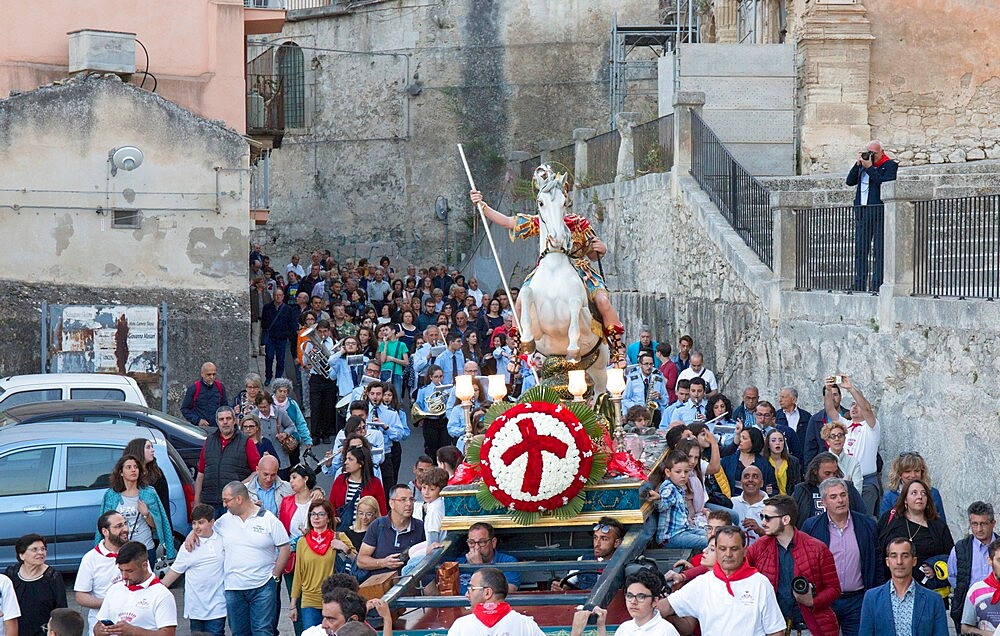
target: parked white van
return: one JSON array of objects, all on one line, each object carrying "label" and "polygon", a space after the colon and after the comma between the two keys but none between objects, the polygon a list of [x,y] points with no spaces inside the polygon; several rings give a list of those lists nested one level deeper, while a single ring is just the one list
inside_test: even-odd
[{"label": "parked white van", "polygon": [[97,399],[121,401],[147,406],[147,402],[135,380],[128,376],[94,373],[56,373],[54,374],[34,374],[11,376],[0,379],[0,410],[23,404],[44,401],[72,399]]}]

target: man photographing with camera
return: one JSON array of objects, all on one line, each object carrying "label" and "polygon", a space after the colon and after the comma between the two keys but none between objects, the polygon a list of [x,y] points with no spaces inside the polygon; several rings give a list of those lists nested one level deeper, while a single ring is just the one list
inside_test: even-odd
[{"label": "man photographing with camera", "polygon": [[[881,196],[881,186],[884,182],[896,180],[898,163],[885,154],[880,141],[874,140],[867,144],[866,149],[858,153],[857,158],[846,179],[846,185],[855,186],[855,271],[853,290],[878,292],[883,280],[883,202]],[[866,286],[868,278],[868,258],[874,242],[874,248],[872,274],[870,287]]]},{"label": "man photographing with camera", "polygon": [[765,500],[761,526],[766,534],[747,549],[746,558],[749,565],[755,568],[769,580],[775,590],[778,604],[793,634],[807,630],[814,636],[838,636],[840,627],[831,605],[840,596],[841,590],[833,555],[825,544],[796,529],[797,505],[792,497],[780,495]]}]

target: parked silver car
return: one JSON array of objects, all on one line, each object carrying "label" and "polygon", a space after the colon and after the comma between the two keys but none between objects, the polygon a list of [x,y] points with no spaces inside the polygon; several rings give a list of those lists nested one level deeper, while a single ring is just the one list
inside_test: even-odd
[{"label": "parked silver car", "polygon": [[139,437],[151,438],[156,451],[157,462],[167,478],[170,498],[169,516],[175,538],[181,541],[190,529],[190,510],[194,496],[193,481],[180,456],[159,431],[141,427],[106,425],[89,425],[84,427],[72,422],[46,422],[7,427],[0,431],[0,568],[15,562],[14,543],[19,536],[34,532],[49,538],[47,563],[61,571],[75,571],[86,551],[94,548],[96,523],[112,469],[130,440]]}]

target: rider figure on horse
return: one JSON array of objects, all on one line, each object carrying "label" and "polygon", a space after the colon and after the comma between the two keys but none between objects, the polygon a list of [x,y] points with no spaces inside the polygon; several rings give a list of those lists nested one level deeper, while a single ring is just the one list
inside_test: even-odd
[{"label": "rider figure on horse", "polygon": [[[586,218],[575,214],[564,214],[564,220],[571,233],[572,247],[569,254],[570,260],[582,280],[587,291],[589,301],[595,306],[600,315],[604,333],[610,352],[610,365],[624,367],[626,362],[623,338],[624,328],[616,311],[610,301],[608,291],[602,276],[596,271],[592,263],[606,253],[607,249]],[[520,214],[510,217],[491,208],[484,201],[480,192],[472,190],[469,197],[476,206],[483,201],[483,211],[489,220],[510,232],[511,240],[532,238],[539,235],[539,217],[535,215]],[[555,177],[556,173],[547,163],[535,169],[534,178],[536,189],[540,189],[542,184]],[[524,280],[524,286],[529,285],[533,272]],[[520,311],[519,305],[514,311]]]}]

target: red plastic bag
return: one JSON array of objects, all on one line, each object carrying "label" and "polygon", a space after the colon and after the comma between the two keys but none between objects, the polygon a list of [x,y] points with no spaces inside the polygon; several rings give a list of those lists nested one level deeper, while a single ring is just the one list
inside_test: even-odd
[{"label": "red plastic bag", "polygon": [[457,468],[454,474],[448,481],[448,485],[459,485],[470,484],[480,477],[480,468],[466,462],[462,462]]},{"label": "red plastic bag", "polygon": [[[615,451],[611,450],[609,458],[607,472],[609,476],[620,475],[632,477],[644,481],[648,478],[647,477],[643,465],[638,461],[629,453],[622,451]],[[606,430],[604,436],[604,443],[607,449],[613,449],[614,445],[609,434]]]}]

